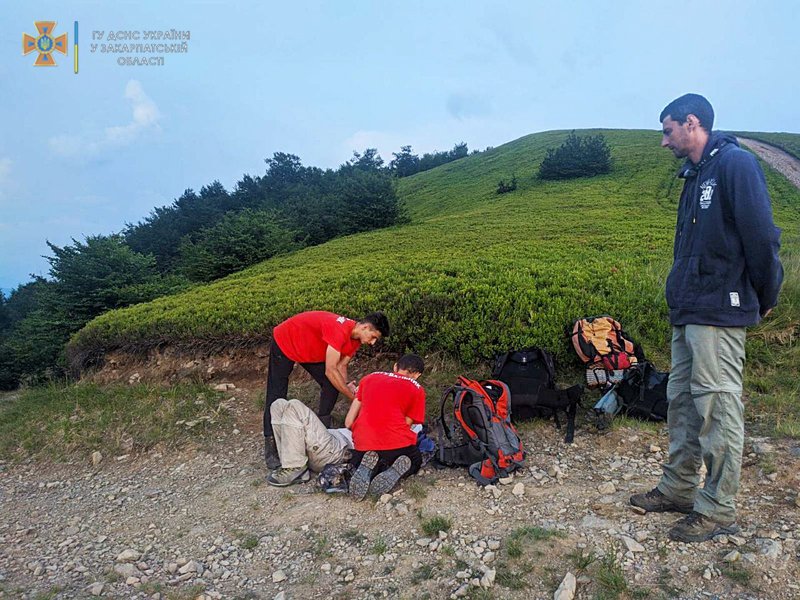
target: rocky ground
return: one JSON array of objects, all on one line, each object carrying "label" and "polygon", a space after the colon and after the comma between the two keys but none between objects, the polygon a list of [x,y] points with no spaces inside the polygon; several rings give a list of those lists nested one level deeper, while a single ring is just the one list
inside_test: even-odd
[{"label": "rocky ground", "polygon": [[[800,447],[791,442],[748,438],[740,499],[741,534],[692,545],[668,542],[665,533],[679,515],[636,513],[627,502],[630,493],[651,488],[657,480],[668,440],[662,427],[621,427],[601,434],[587,425],[579,429],[573,445],[565,445],[551,423],[541,422],[522,428],[529,455],[527,466],[507,484],[481,489],[460,470],[436,470],[429,466],[390,495],[356,504],[348,497],[325,495],[312,482],[279,490],[265,484],[257,410],[245,391],[234,389],[235,423],[213,438],[179,451],[158,449],[142,455],[77,457],[69,464],[34,463],[0,466],[0,598],[79,598],[92,597],[172,599],[211,598],[552,598],[563,579],[576,582],[575,598],[800,598],[800,511],[797,502]],[[573,598],[568,589],[559,597]]]}]

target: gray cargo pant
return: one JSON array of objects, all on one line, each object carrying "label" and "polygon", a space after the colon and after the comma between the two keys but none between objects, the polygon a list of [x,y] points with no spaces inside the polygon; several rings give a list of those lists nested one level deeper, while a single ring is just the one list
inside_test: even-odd
[{"label": "gray cargo pant", "polygon": [[316,414],[307,406],[297,399],[287,400],[279,397],[270,407],[271,422],[282,468],[298,468],[307,466],[315,472],[321,471],[326,464],[346,462],[350,455],[348,445],[344,437],[328,430]]},{"label": "gray cargo pant", "polygon": [[[681,504],[694,504],[695,511],[720,522],[730,522],[736,519],[735,499],[739,485],[744,436],[743,404],[741,399],[746,335],[745,328],[687,325],[673,327],[672,348],[672,364],[667,391],[669,403],[667,420],[670,440],[668,462],[663,465],[663,476],[657,488],[670,499]],[[704,487],[698,490],[700,466],[704,462],[707,470]]]}]

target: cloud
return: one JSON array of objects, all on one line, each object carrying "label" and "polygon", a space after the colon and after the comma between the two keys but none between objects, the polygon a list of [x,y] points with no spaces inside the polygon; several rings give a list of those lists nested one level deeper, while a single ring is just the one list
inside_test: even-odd
[{"label": "cloud", "polygon": [[484,97],[470,93],[451,93],[447,98],[446,103],[446,107],[449,114],[453,117],[459,120],[475,117],[482,117],[490,114],[491,110],[490,104]]},{"label": "cloud", "polygon": [[162,116],[155,102],[146,95],[140,82],[136,80],[130,80],[126,85],[124,97],[130,102],[132,111],[132,121],[124,125],[106,127],[102,134],[93,139],[78,135],[67,134],[51,137],[48,142],[52,151],[58,155],[68,158],[92,158],[108,148],[126,146],[134,142],[148,132],[160,130],[159,123]]}]

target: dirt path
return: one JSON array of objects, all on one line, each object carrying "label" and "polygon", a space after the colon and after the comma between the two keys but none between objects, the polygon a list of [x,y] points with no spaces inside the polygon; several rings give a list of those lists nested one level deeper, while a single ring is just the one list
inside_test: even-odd
[{"label": "dirt path", "polygon": [[746,146],[766,162],[790,180],[794,185],[800,188],[800,160],[795,157],[776,147],[763,142],[747,138],[739,137],[738,139],[740,143]]},{"label": "dirt path", "polygon": [[[601,435],[587,427],[579,428],[574,445],[565,445],[551,422],[523,426],[523,439],[529,451],[527,466],[510,484],[482,490],[460,470],[425,470],[384,501],[353,502],[347,497],[324,495],[311,483],[280,489],[265,485],[259,432],[248,431],[255,410],[242,401],[237,423],[196,448],[105,458],[95,467],[87,456],[62,465],[35,463],[0,467],[0,598],[84,598],[93,596],[173,600],[207,599],[396,598],[550,598],[568,571],[579,577],[576,598],[797,598],[800,593],[800,511],[797,494],[800,477],[800,449],[795,443],[748,438],[739,500],[742,535],[700,544],[669,543],[665,533],[678,516],[671,514],[639,515],[626,503],[631,492],[650,489],[657,480],[668,439],[663,428],[621,428]],[[608,593],[608,585],[628,586],[619,596]]]}]

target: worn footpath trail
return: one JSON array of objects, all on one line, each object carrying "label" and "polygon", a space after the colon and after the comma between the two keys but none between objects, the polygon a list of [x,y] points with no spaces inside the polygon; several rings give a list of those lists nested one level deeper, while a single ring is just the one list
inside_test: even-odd
[{"label": "worn footpath trail", "polygon": [[760,141],[742,137],[738,137],[739,142],[750,149],[771,166],[782,174],[800,189],[800,160],[788,153],[774,146]]},{"label": "worn footpath trail", "polygon": [[664,428],[621,427],[602,434],[585,425],[578,430],[574,445],[565,445],[551,422],[523,426],[523,437],[529,453],[526,468],[505,485],[481,489],[461,471],[427,468],[390,495],[356,504],[348,497],[325,495],[312,482],[279,490],[265,485],[257,411],[244,390],[232,390],[235,424],[194,446],[177,450],[158,449],[139,455],[107,456],[93,466],[90,456],[80,456],[66,464],[36,462],[0,466],[0,598],[83,598],[87,597],[173,599],[206,598],[551,598],[567,572],[577,576],[576,598],[748,598],[790,599],[800,597],[800,509],[798,503],[800,448],[795,442],[748,438],[740,497],[742,534],[691,545],[669,542],[665,533],[680,514],[637,514],[627,502],[630,493],[651,488],[657,480],[668,442]]}]

